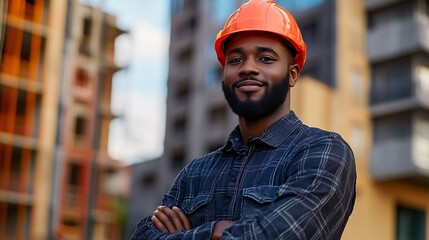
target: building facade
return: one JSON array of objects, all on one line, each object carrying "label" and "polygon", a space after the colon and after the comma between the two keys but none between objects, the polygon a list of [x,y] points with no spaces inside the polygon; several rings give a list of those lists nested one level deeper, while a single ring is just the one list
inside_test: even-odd
[{"label": "building facade", "polygon": [[[429,119],[428,115],[429,87],[429,32],[429,0],[361,0],[353,1],[331,0],[276,0],[279,4],[291,11],[297,19],[308,48],[307,61],[297,85],[291,89],[292,108],[306,124],[338,132],[349,142],[355,154],[358,174],[356,203],[355,208],[344,233],[343,239],[414,239],[423,240],[429,238]],[[158,161],[161,172],[157,181],[162,191],[167,191],[178,171],[193,159],[223,145],[229,133],[237,123],[236,116],[229,110],[221,89],[222,71],[217,61],[213,46],[216,35],[230,14],[245,1],[221,1],[171,0],[171,34],[166,127],[164,154]],[[145,207],[145,215],[151,214],[157,205],[152,198]],[[161,196],[153,196],[160,201]]]},{"label": "building facade", "polygon": [[120,203],[122,193],[114,190],[110,180],[123,175],[119,161],[111,159],[107,154],[107,138],[110,120],[114,117],[110,111],[110,100],[112,81],[112,76],[119,68],[113,63],[114,43],[116,37],[124,32],[116,28],[116,19],[96,8],[81,5],[78,1],[15,0],[1,2],[1,25],[0,111],[0,213],[0,239],[120,239],[122,232],[120,218],[115,210]]}]

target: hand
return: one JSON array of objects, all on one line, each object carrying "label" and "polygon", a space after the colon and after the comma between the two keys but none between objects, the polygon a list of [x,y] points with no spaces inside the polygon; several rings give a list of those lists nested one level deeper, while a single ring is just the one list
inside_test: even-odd
[{"label": "hand", "polygon": [[180,209],[176,207],[170,208],[163,206],[159,206],[154,212],[151,220],[157,229],[162,232],[167,232],[171,233],[183,230],[189,230],[192,228],[190,223],[185,213]]},{"label": "hand", "polygon": [[227,220],[220,220],[222,221],[218,221],[215,225],[215,227],[211,237],[211,240],[216,240],[221,239],[224,229],[225,229],[233,225],[235,222]]}]

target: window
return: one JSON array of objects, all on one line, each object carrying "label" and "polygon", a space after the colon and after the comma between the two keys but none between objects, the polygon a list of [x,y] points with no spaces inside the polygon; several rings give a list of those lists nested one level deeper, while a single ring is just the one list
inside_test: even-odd
[{"label": "window", "polygon": [[314,22],[304,25],[301,26],[301,32],[307,46],[308,51],[309,51],[308,55],[311,55],[315,53],[318,48],[320,44],[320,36],[317,31],[317,22]]},{"label": "window", "polygon": [[142,186],[145,188],[154,188],[156,186],[156,182],[157,178],[156,179],[156,174],[152,173],[153,174],[146,174],[142,177],[141,182]]},{"label": "window", "polygon": [[288,10],[292,12],[301,11],[315,7],[323,3],[326,0],[277,0],[277,3],[282,6]]},{"label": "window", "polygon": [[27,94],[26,92],[22,90],[18,90],[18,94],[16,104],[16,113],[14,121],[14,133],[21,135],[25,135],[26,123],[26,112],[27,98]]},{"label": "window", "polygon": [[411,113],[407,112],[398,114],[377,118],[373,121],[374,133],[374,143],[376,144],[395,139],[402,139],[407,138],[411,136],[412,127],[411,122]]},{"label": "window", "polygon": [[76,228],[80,226],[79,222],[76,219],[67,217],[62,220],[63,225],[68,227],[69,228]]},{"label": "window", "polygon": [[187,125],[187,121],[186,117],[180,117],[176,119],[174,123],[174,132],[177,134],[181,134],[185,132]]},{"label": "window", "polygon": [[425,240],[426,238],[425,231],[426,233],[426,214],[424,210],[415,209],[404,206],[399,205],[397,208],[396,233],[396,240],[410,240],[408,239],[416,240]]},{"label": "window", "polygon": [[398,4],[395,4],[388,8],[385,8],[379,11],[371,12],[368,16],[368,28],[369,30],[394,22],[402,22],[407,19],[411,19],[413,11],[412,6],[412,1],[404,1]]},{"label": "window", "polygon": [[184,0],[173,0],[172,3],[172,12],[175,13],[179,13],[183,11],[184,7]]},{"label": "window", "polygon": [[76,72],[76,77],[75,81],[77,86],[82,87],[84,88],[88,86],[89,79],[88,74],[88,72],[83,69],[79,68]]},{"label": "window", "polygon": [[75,120],[75,129],[74,127],[75,138],[76,144],[80,144],[84,142],[86,131],[86,120],[84,117],[80,116],[77,116]]},{"label": "window", "polygon": [[220,106],[215,106],[210,109],[209,115],[209,119],[210,123],[214,124],[216,123],[220,123],[224,122],[227,118],[227,107],[224,105],[218,105]]},{"label": "window", "polygon": [[31,49],[32,36],[31,33],[24,31],[23,33],[23,37],[21,47],[21,52],[20,57],[21,59],[26,61],[30,61]]},{"label": "window", "polygon": [[221,0],[211,0],[213,1],[208,1],[213,5],[211,6],[212,12],[211,10],[212,15],[212,19],[218,24],[223,24],[233,12],[236,8],[235,1],[227,0],[229,1]]},{"label": "window", "polygon": [[86,37],[87,36],[91,35],[92,26],[92,22],[90,18],[85,18],[83,24],[83,33]]},{"label": "window", "polygon": [[189,46],[182,50],[178,55],[178,62],[185,63],[189,63],[193,56],[193,50],[191,46]]},{"label": "window", "polygon": [[83,33],[79,48],[80,52],[81,53],[87,56],[89,56],[91,55],[90,44],[90,39],[92,28],[92,21],[88,17],[84,19],[83,24],[83,29],[82,33]]},{"label": "window", "polygon": [[223,75],[223,70],[217,63],[216,67],[213,67],[206,71],[204,80],[206,86],[211,87],[218,86],[218,83],[222,81]]},{"label": "window", "polygon": [[173,169],[177,170],[182,168],[184,166],[185,162],[185,154],[183,149],[178,149],[174,151],[172,155],[172,160],[171,164],[172,168]]},{"label": "window", "polygon": [[411,78],[411,62],[407,59],[402,59],[394,61],[385,63],[373,66],[372,76],[371,97],[371,103],[374,104],[400,99],[411,97],[413,93],[413,82]]},{"label": "window", "polygon": [[18,90],[18,95],[16,111],[16,115],[23,116],[25,116],[26,104],[27,96],[26,92],[22,90]]},{"label": "window", "polygon": [[34,10],[35,0],[26,0],[25,13],[25,17],[28,19],[32,19],[34,16]]},{"label": "window", "polygon": [[176,97],[181,100],[183,100],[187,98],[189,94],[189,81],[190,83],[189,79],[185,79],[181,81],[176,90]]},{"label": "window", "polygon": [[10,181],[10,190],[17,191],[19,190],[19,185],[21,176],[22,154],[22,150],[21,148],[13,147],[12,150],[11,164]]},{"label": "window", "polygon": [[81,166],[77,163],[71,163],[70,166],[70,174],[68,184],[74,186],[78,186],[80,181],[81,175]]},{"label": "window", "polygon": [[67,182],[67,188],[66,197],[65,201],[68,206],[76,206],[79,202],[79,190],[81,182],[82,174],[82,168],[80,164],[73,162],[69,164],[69,174]]},{"label": "window", "polygon": [[6,209],[7,219],[5,229],[6,227],[6,234],[9,236],[15,236],[17,233],[18,215],[18,205],[14,204],[8,204]]}]

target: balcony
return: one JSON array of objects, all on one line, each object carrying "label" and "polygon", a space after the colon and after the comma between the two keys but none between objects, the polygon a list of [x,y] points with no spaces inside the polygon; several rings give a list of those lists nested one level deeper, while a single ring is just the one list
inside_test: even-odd
[{"label": "balcony", "polygon": [[371,97],[370,101],[371,105],[371,114],[373,118],[375,118],[397,113],[409,111],[413,111],[417,109],[429,109],[429,66],[426,59],[413,57],[393,62],[386,62],[373,68],[373,72],[371,90]]},{"label": "balcony", "polygon": [[390,21],[376,26],[368,32],[367,44],[368,46],[368,55],[371,62],[379,62],[407,54],[423,50],[429,52],[429,19],[425,18],[413,18],[401,21]]},{"label": "balcony", "polygon": [[368,10],[372,10],[389,5],[399,2],[403,1],[405,0],[365,0],[365,5],[367,9]]},{"label": "balcony", "polygon": [[[386,121],[382,119],[377,127],[377,119],[375,122],[374,127],[375,141],[372,152],[371,170],[373,178],[378,181],[399,180],[409,180],[421,182],[429,185],[429,112],[425,111],[415,111],[408,114],[404,114],[398,118],[394,117]],[[384,136],[377,138],[377,132]]]}]

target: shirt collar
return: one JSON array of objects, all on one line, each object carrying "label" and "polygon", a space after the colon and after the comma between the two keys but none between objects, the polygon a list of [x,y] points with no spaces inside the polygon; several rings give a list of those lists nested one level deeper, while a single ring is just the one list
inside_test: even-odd
[{"label": "shirt collar", "polygon": [[[256,138],[250,141],[259,141],[273,147],[277,147],[291,134],[294,129],[302,124],[302,123],[293,111],[289,111],[291,112],[280,119],[268,127],[260,136]],[[227,142],[222,149],[225,151],[233,150],[237,151],[242,148],[244,144],[242,143],[240,131],[237,125],[230,134]]]}]

